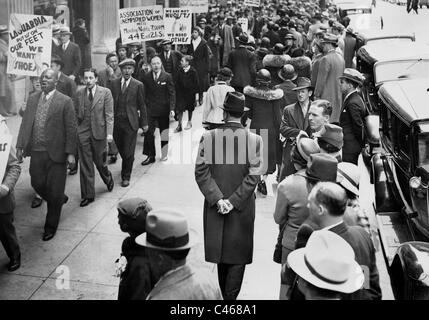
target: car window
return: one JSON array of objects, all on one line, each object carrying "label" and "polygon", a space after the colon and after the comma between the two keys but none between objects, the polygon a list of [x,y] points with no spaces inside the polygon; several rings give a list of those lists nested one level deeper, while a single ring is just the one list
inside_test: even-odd
[{"label": "car window", "polygon": [[375,80],[376,84],[382,83],[388,81],[402,79],[408,79],[429,78],[429,60],[419,60],[415,60],[399,61],[395,61],[384,63],[376,64],[374,71]]},{"label": "car window", "polygon": [[418,135],[418,165],[419,167],[423,167],[425,170],[429,171],[429,132],[423,132]]},{"label": "car window", "polygon": [[368,39],[366,44],[371,43],[371,44],[377,42],[377,44],[381,44],[382,45],[385,43],[389,45],[399,43],[412,42],[412,39],[408,38],[388,38],[384,39]]}]

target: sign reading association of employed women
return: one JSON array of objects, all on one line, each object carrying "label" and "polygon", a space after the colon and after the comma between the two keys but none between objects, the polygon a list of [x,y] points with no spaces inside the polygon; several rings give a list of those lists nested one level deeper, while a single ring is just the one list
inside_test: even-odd
[{"label": "sign reading association of employed women", "polygon": [[175,44],[191,44],[192,20],[192,10],[189,8],[165,8],[164,11],[165,35],[167,39],[171,39]]},{"label": "sign reading association of employed women", "polygon": [[10,14],[9,37],[9,47],[7,73],[24,76],[40,76],[43,70],[50,66],[51,57],[52,35],[52,29],[53,17],[49,16],[30,15],[22,14]]},{"label": "sign reading association of employed women", "polygon": [[164,28],[164,20],[163,7],[159,5],[153,6],[139,7],[119,9],[119,19],[121,35],[123,44],[129,44],[129,43],[146,41],[164,39],[165,35]]}]

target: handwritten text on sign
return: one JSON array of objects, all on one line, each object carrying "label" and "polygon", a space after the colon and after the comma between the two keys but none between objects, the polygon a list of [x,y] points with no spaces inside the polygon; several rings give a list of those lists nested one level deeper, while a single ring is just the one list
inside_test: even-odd
[{"label": "handwritten text on sign", "polygon": [[166,38],[172,40],[176,44],[191,44],[192,20],[192,12],[190,8],[165,8],[164,11],[165,33]]},{"label": "handwritten text on sign", "polygon": [[11,74],[29,76],[40,76],[43,70],[50,66],[52,39],[52,29],[53,17],[47,16],[28,15],[22,14],[11,14],[10,18],[9,33],[9,56],[7,69],[7,73]]},{"label": "handwritten text on sign", "polygon": [[163,39],[165,38],[163,15],[163,7],[158,5],[154,6],[140,7],[119,9],[119,20],[122,39],[122,44],[129,44],[129,43]]},{"label": "handwritten text on sign", "polygon": [[260,0],[244,0],[244,5],[247,6],[260,7]]},{"label": "handwritten text on sign", "polygon": [[208,0],[180,0],[180,7],[183,8],[188,8],[192,9],[192,12],[195,13],[207,13],[209,9],[208,6]]}]

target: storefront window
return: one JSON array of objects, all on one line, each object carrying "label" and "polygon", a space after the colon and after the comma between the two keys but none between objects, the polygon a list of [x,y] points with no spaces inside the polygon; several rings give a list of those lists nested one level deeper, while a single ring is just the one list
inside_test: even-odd
[{"label": "storefront window", "polygon": [[71,22],[70,1],[65,0],[34,0],[34,13],[37,15],[46,15],[53,16],[55,21],[59,24],[64,24],[62,25],[70,26]]}]

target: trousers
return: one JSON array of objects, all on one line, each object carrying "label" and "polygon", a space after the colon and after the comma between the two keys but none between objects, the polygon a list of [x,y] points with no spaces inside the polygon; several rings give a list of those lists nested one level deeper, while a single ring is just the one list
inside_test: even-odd
[{"label": "trousers", "polygon": [[5,214],[0,214],[0,240],[6,252],[7,256],[11,259],[17,258],[20,254],[20,249],[14,225],[13,224],[14,219],[13,212]]},{"label": "trousers", "polygon": [[51,160],[47,152],[35,152],[33,151],[31,155],[30,168],[31,183],[33,188],[47,203],[47,214],[44,228],[46,233],[55,233],[59,223],[62,207],[64,203],[65,196],[64,194],[67,171],[67,167],[66,163],[58,163]]},{"label": "trousers", "polygon": [[134,158],[137,139],[137,131],[132,128],[128,120],[128,119],[115,118],[114,128],[113,135],[117,148],[122,159],[122,163],[121,176],[122,180],[130,180],[133,166],[134,162]]},{"label": "trousers", "polygon": [[219,284],[224,300],[236,300],[239,293],[240,292],[245,270],[245,265],[240,265],[224,264],[222,263],[217,265],[218,276]]},{"label": "trousers", "polygon": [[156,127],[159,127],[160,132],[161,136],[161,142],[162,158],[168,155],[169,131],[169,115],[163,116],[158,117],[148,116],[148,127],[149,125],[148,131],[145,136],[143,150],[143,154],[149,157],[156,157],[155,138],[154,134]]}]

